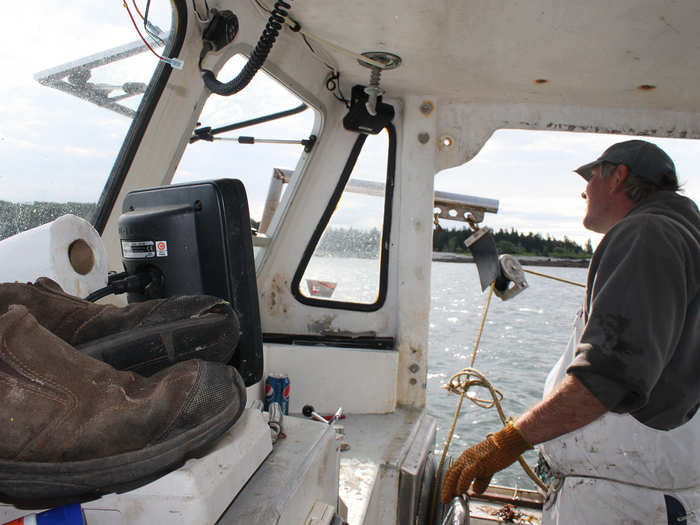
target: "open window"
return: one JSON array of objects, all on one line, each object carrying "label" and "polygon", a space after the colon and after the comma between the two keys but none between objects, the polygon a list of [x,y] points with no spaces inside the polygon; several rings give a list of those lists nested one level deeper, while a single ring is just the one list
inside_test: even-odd
[{"label": "open window", "polygon": [[[284,196],[289,185],[295,183],[293,174],[298,173],[313,147],[320,123],[317,112],[273,77],[261,69],[252,80],[247,88],[230,97],[210,96],[205,104],[194,132],[180,162],[172,183],[178,183],[227,178],[240,180],[245,187],[253,228],[257,231],[254,240],[257,257],[269,237],[273,236],[279,213],[284,207]],[[248,59],[242,55],[234,55],[217,75],[222,81],[237,74]]]},{"label": "open window", "polygon": [[292,293],[302,303],[317,306],[354,310],[371,311],[381,308],[386,296],[392,201],[395,171],[396,137],[394,127],[390,125],[377,135],[359,135],[341,174],[338,184],[309,243],[292,282]]}]

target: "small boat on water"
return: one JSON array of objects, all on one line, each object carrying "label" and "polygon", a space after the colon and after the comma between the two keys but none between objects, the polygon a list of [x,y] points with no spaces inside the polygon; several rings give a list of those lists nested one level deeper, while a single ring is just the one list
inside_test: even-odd
[{"label": "small boat on water", "polygon": [[337,284],[336,282],[315,280],[311,279],[306,280],[309,292],[312,296],[316,296],[321,297],[328,298],[332,296]]},{"label": "small boat on water", "polygon": [[[477,228],[498,208],[498,200],[434,191],[437,172],[469,162],[498,128],[700,138],[700,32],[700,12],[695,1],[567,2],[323,2],[251,0],[127,2],[143,40],[124,38],[132,29],[128,17],[119,18],[118,45],[111,38],[117,18],[108,8],[40,7],[47,33],[11,42],[16,48],[28,47],[27,67],[43,47],[51,52],[52,68],[34,67],[39,85],[23,102],[38,107],[32,126],[56,124],[65,146],[44,149],[46,155],[65,149],[72,156],[70,166],[52,165],[52,180],[23,175],[24,201],[45,201],[44,189],[50,186],[67,204],[76,199],[70,191],[99,181],[94,215],[88,215],[105,255],[98,260],[109,272],[140,271],[146,262],[163,275],[167,293],[211,293],[232,300],[245,324],[237,359],[251,401],[243,416],[212,450],[146,486],[81,504],[90,525],[172,523],[363,525],[450,523],[539,523],[543,498],[540,492],[494,486],[460,510],[437,504],[434,495],[441,478],[435,420],[426,410],[432,225],[436,219],[461,221]],[[289,409],[272,441],[268,412],[260,410],[267,375],[285,374],[291,382]],[[367,260],[348,269],[336,284],[306,272],[320,258]],[[303,416],[308,404],[316,414],[345,414],[342,423]],[[91,270],[74,277],[82,297],[96,290],[84,278]],[[238,98],[252,93],[260,103],[250,115]],[[28,511],[3,504],[0,518],[13,519]],[[225,134],[264,124],[259,137]],[[371,287],[352,282],[352,270],[371,276]],[[104,157],[110,151],[108,170],[80,161]],[[20,232],[36,225],[17,213]],[[261,180],[271,180],[266,195],[254,193]],[[251,213],[262,220],[253,235],[248,221]],[[17,260],[39,257],[31,251],[14,251]],[[31,152],[25,141],[12,140],[18,152]],[[266,74],[275,87],[255,83]],[[65,56],[56,54],[65,39]],[[109,299],[123,305],[124,295]]]}]

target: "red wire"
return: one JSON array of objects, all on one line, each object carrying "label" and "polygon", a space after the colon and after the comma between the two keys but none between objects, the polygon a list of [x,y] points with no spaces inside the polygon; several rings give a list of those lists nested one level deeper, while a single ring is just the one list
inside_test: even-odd
[{"label": "red wire", "polygon": [[[161,60],[165,60],[165,58],[158,54],[149,44],[143,36],[139,29],[126,1],[127,0],[123,0],[123,4],[126,9],[129,16],[138,34],[144,43],[153,54]],[[134,4],[135,8],[136,6],[135,2]],[[138,12],[138,8],[137,9]]]},{"label": "red wire", "polygon": [[144,16],[140,11],[137,5],[136,0],[132,0],[133,5],[136,11],[142,20],[144,20]]}]

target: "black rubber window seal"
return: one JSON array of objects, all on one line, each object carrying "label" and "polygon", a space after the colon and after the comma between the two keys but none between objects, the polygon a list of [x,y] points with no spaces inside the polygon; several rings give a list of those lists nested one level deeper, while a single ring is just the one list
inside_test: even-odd
[{"label": "black rubber window seal", "polygon": [[380,255],[380,279],[377,300],[373,303],[362,303],[315,299],[303,295],[300,290],[301,279],[323,233],[334,212],[352,172],[367,137],[367,134],[360,134],[357,139],[346,162],[337,185],[311,238],[305,250],[291,283],[291,293],[300,302],[306,305],[325,308],[372,312],[380,309],[385,303],[388,284],[388,272],[392,210],[395,180],[396,152],[397,147],[396,130],[392,124],[388,124],[385,128],[389,139],[382,235]]},{"label": "black rubber window seal", "polygon": [[[160,60],[139,105],[136,117],[128,130],[99,200],[92,221],[94,227],[101,236],[113,209],[116,201],[156,107],[169,79],[173,68]],[[182,47],[185,37],[187,26],[187,7],[186,0],[172,0],[174,12],[173,21],[176,25],[175,35],[170,44],[164,51],[164,56],[177,57]]]}]

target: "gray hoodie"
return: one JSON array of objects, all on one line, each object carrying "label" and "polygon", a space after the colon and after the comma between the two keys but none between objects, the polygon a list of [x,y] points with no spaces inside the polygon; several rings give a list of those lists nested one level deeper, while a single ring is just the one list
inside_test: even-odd
[{"label": "gray hoodie", "polygon": [[688,421],[700,407],[700,215],[694,202],[673,192],[661,191],[651,195],[636,206],[606,234],[593,255],[588,272],[585,310],[586,326],[574,360],[566,371],[576,376],[611,412],[629,413],[641,422],[656,429],[672,429]]}]

